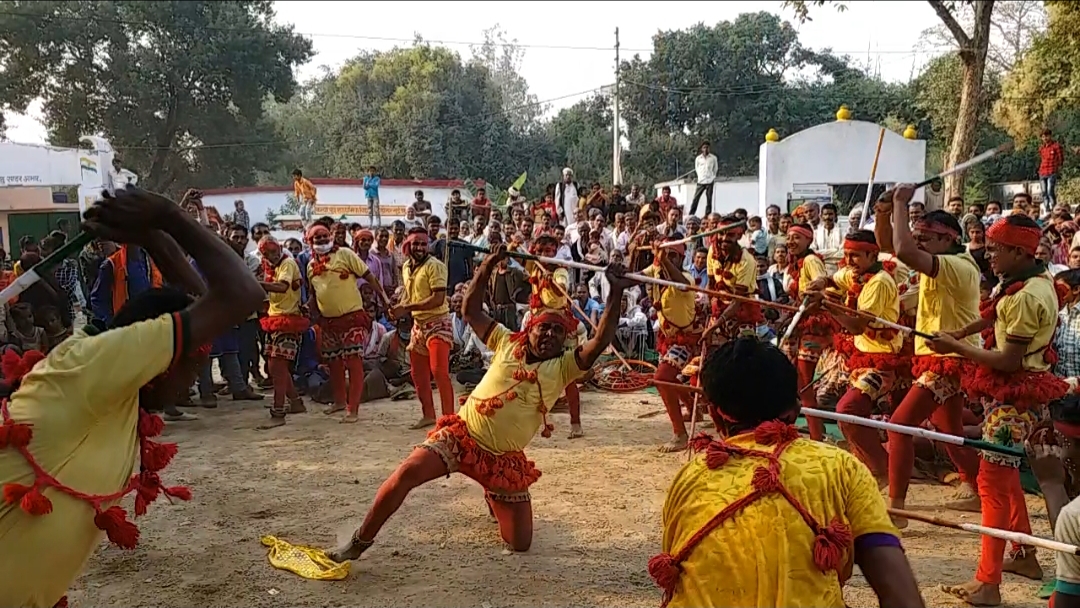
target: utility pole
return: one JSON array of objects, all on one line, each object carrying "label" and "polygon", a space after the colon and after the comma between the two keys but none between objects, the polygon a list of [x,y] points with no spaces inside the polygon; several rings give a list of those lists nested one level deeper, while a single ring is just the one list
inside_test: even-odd
[{"label": "utility pole", "polygon": [[619,35],[619,27],[615,28],[615,81],[613,101],[613,157],[612,162],[613,180],[613,184],[618,185],[622,184],[621,156],[620,117],[620,79],[619,75],[620,69],[619,46],[620,48]]}]

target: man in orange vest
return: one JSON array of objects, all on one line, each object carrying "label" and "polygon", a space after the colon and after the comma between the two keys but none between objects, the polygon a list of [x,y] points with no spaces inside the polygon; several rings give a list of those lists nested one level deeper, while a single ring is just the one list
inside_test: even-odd
[{"label": "man in orange vest", "polygon": [[145,250],[135,245],[121,245],[118,250],[102,262],[97,279],[90,293],[90,306],[93,319],[104,326],[110,322],[116,312],[129,298],[154,288],[160,288],[163,284],[160,272]]}]

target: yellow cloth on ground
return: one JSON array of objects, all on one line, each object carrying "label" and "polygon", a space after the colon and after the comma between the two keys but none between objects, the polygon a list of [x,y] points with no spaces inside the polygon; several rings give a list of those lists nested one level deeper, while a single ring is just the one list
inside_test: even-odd
[{"label": "yellow cloth on ground", "polygon": [[[33,434],[29,449],[40,466],[60,482],[78,491],[96,495],[111,494],[122,489],[134,471],[138,448],[138,390],[169,367],[180,344],[180,315],[166,315],[92,336],[80,330],[55,348],[25,376],[8,407],[13,421],[32,424]],[[49,488],[43,491],[54,507],[48,515],[32,516],[21,510],[18,504],[0,506],[0,605],[51,608],[68,590],[105,534],[94,525],[94,512],[88,503]],[[10,448],[0,449],[0,487],[7,483],[32,484],[34,479],[30,465],[17,450]]]},{"label": "yellow cloth on ground", "polygon": [[274,282],[288,284],[288,290],[284,293],[269,292],[268,316],[295,315],[300,314],[300,307],[301,301],[299,283],[301,276],[297,263],[291,258],[285,257],[274,271]]},{"label": "yellow cloth on ground", "polygon": [[[980,272],[974,259],[966,253],[934,256],[937,261],[937,276],[921,275],[919,289],[919,298],[915,330],[926,334],[959,330],[979,319],[980,285]],[[937,355],[928,346],[924,338],[915,336],[915,355]],[[964,339],[970,346],[979,347],[979,337],[977,333]],[[961,356],[954,353],[942,356]]]},{"label": "yellow cloth on ground", "polygon": [[[470,435],[483,449],[498,455],[506,452],[521,451],[529,444],[542,425],[543,416],[540,410],[541,401],[549,411],[568,385],[586,374],[578,366],[575,349],[566,350],[561,356],[536,363],[524,364],[513,353],[519,346],[511,340],[511,331],[501,324],[495,324],[489,333],[486,344],[494,353],[487,371],[458,413],[465,422]],[[504,403],[487,416],[477,408],[484,400],[499,397]],[[521,369],[536,373],[536,382],[514,380],[514,373]],[[509,398],[508,391],[515,393],[513,398]]]},{"label": "yellow cloth on ground", "polygon": [[[413,268],[414,262],[411,258],[403,265],[402,271],[405,296],[400,304],[415,304],[428,299],[437,291],[441,290],[446,292],[448,284],[448,269],[444,264],[433,256],[429,256],[419,267]],[[449,313],[449,301],[452,294],[446,294],[441,305],[431,309],[412,311],[413,322],[421,323]]]},{"label": "yellow cloth on ground", "polygon": [[344,580],[348,576],[350,569],[350,562],[339,563],[330,559],[323,550],[300,545],[295,545],[270,535],[261,537],[261,543],[269,548],[267,559],[274,568],[288,571],[310,580]]},{"label": "yellow cloth on ground", "polygon": [[[310,261],[308,267],[309,282],[314,289],[320,312],[324,317],[335,318],[364,309],[363,302],[356,280],[369,272],[369,268],[356,253],[345,247],[340,247],[329,255],[325,271],[316,276],[312,271],[316,260]],[[341,274],[347,273],[343,279]]]},{"label": "yellow cloth on ground", "polygon": [[[681,566],[682,573],[669,606],[675,608],[714,606],[838,607],[845,607],[837,571],[821,572],[813,562],[814,532],[780,493],[773,493],[759,498],[728,519],[698,544]],[[799,438],[780,456],[780,478],[784,486],[822,526],[838,519],[849,526],[854,538],[871,533],[885,533],[899,536],[890,519],[872,474],[856,457],[834,446]],[[662,551],[675,555],[714,515],[751,492],[754,469],[767,464],[764,458],[735,456],[718,469],[708,469],[704,456],[697,456],[680,470],[668,492],[662,514],[663,528]],[[771,453],[776,447],[756,444],[751,432],[728,439],[730,444]],[[854,545],[847,546],[841,572],[852,571]]]}]

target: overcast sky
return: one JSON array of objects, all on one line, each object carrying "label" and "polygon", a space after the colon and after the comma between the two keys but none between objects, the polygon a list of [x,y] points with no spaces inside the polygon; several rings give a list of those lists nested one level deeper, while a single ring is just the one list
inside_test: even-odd
[{"label": "overcast sky", "polygon": [[[550,100],[553,111],[572,105],[594,89],[614,82],[614,29],[619,27],[623,57],[648,55],[652,36],[659,30],[682,29],[700,22],[709,24],[732,19],[742,12],[771,11],[793,21],[790,11],[781,12],[781,2],[589,2],[352,2],[275,2],[279,22],[294,24],[297,31],[314,39],[315,59],[298,70],[302,80],[317,74],[322,66],[337,67],[362,49],[383,50],[409,44],[416,34],[449,47],[468,57],[471,45],[482,41],[482,31],[496,24],[526,49],[522,72],[539,100]],[[813,49],[827,48],[872,64],[886,80],[905,81],[940,49],[921,45],[921,32],[939,22],[933,11],[925,1],[847,1],[848,11],[839,14],[832,8],[815,9],[812,21],[800,26],[800,41]],[[36,117],[41,107],[36,103],[25,116],[8,114],[8,137],[11,141],[44,143],[46,132]]]}]

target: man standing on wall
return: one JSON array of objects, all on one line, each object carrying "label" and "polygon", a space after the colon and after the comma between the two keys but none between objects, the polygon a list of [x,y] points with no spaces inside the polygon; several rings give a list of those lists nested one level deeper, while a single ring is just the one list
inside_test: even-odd
[{"label": "man standing on wall", "polygon": [[699,149],[699,154],[695,160],[695,168],[697,185],[690,209],[690,215],[695,215],[699,200],[704,193],[706,199],[704,213],[708,216],[712,211],[713,184],[716,180],[718,171],[718,162],[716,157],[710,153],[710,145],[709,141],[703,141]]},{"label": "man standing on wall", "polygon": [[1052,210],[1057,203],[1056,196],[1056,185],[1057,179],[1063,165],[1063,150],[1061,144],[1052,139],[1052,132],[1048,129],[1044,129],[1041,134],[1041,144],[1039,149],[1040,159],[1039,174],[1043,195],[1043,204],[1047,211]]}]

